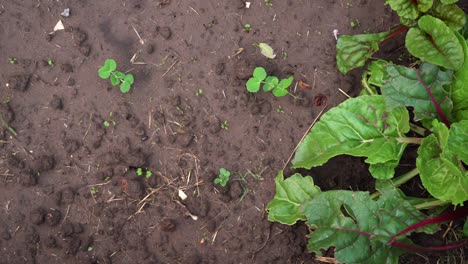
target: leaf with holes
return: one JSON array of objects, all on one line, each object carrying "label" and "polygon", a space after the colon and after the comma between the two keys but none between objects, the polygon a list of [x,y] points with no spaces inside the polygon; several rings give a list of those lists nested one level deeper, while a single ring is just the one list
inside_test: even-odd
[{"label": "leaf with holes", "polygon": [[464,62],[463,47],[452,30],[441,20],[429,15],[425,15],[419,19],[418,24],[419,28],[411,28],[408,32],[406,38],[406,46],[408,50],[413,56],[434,64],[445,67],[445,68],[457,70],[461,68]]},{"label": "leaf with holes", "polygon": [[[409,114],[405,107],[401,107],[390,110],[385,108],[384,98],[378,94],[373,96],[363,96],[349,99],[324,114],[320,121],[315,124],[298,148],[292,162],[294,168],[309,168],[321,165],[337,155],[346,154],[359,157],[367,157],[365,162],[374,166],[371,171],[373,177],[380,179],[388,179],[393,177],[395,167],[400,159],[407,144],[399,141],[409,130]],[[386,164],[384,169],[382,164]]]}]

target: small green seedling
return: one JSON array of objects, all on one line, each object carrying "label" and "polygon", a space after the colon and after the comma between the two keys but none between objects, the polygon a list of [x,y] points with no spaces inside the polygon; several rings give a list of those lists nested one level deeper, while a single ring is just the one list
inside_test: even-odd
[{"label": "small green seedling", "polygon": [[271,2],[271,0],[264,0],[266,6],[272,7],[273,5]]},{"label": "small green seedling", "polygon": [[9,57],[9,63],[12,64],[16,64],[17,62],[17,61],[15,57]]},{"label": "small green seedling", "polygon": [[47,64],[52,67],[54,66],[54,61],[53,60],[49,58],[47,61]]},{"label": "small green seedling", "polygon": [[112,122],[113,126],[116,126],[116,122],[113,119],[113,112],[109,112],[109,116],[110,120],[109,121],[105,120],[103,123],[103,124],[105,127],[109,127]]},{"label": "small green seedling", "polygon": [[225,169],[226,168],[220,168],[219,173],[219,174],[218,178],[215,178],[214,183],[215,184],[219,184],[223,187],[227,187],[226,186],[230,178],[231,174],[231,172],[230,171]]},{"label": "small green seedling", "polygon": [[3,100],[3,104],[9,104],[11,102],[11,98],[7,97],[9,98],[7,98]]},{"label": "small green seedling", "polygon": [[97,194],[98,192],[99,194],[99,190],[97,186],[93,186],[90,188],[90,192],[93,196]]},{"label": "small green seedling", "polygon": [[142,176],[144,175],[147,179],[148,177],[148,179],[152,177],[152,173],[150,169],[146,168],[143,168],[139,167],[141,168],[137,168],[136,172],[137,176]]},{"label": "small green seedling", "polygon": [[246,24],[245,25],[243,31],[248,33],[252,30],[251,26],[252,25],[248,23]]},{"label": "small green seedling", "polygon": [[260,89],[260,87],[263,83],[263,90],[266,92],[272,92],[275,97],[281,97],[289,93],[288,88],[292,83],[294,79],[292,76],[288,78],[280,80],[277,76],[268,76],[265,69],[262,67],[256,67],[253,72],[253,76],[247,81],[246,86],[247,90],[252,93],[257,93]]},{"label": "small green seedling", "polygon": [[284,108],[283,110],[282,106],[278,106],[277,110],[276,108],[277,113],[284,113]]},{"label": "small green seedling", "polygon": [[98,73],[99,77],[103,79],[107,79],[110,78],[111,83],[114,87],[115,86],[120,84],[120,90],[122,93],[126,93],[130,91],[131,87],[134,82],[134,78],[132,74],[126,74],[122,72],[118,71],[116,71],[117,67],[115,60],[111,59],[106,59],[105,63],[103,64],[105,65],[100,68],[99,67]]},{"label": "small green seedling", "polygon": [[221,128],[227,130],[228,130],[228,121],[226,120],[222,122],[224,123],[221,124]]},{"label": "small green seedling", "polygon": [[360,27],[360,24],[359,20],[356,19],[355,21],[351,21],[350,24],[350,25],[352,28],[356,28]]},{"label": "small green seedling", "polygon": [[198,90],[197,88],[196,96],[200,96],[203,95],[203,89],[199,88]]}]

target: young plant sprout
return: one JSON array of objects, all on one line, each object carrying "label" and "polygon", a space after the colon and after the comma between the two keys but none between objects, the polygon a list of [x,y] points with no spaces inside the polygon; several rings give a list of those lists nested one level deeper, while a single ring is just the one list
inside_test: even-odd
[{"label": "young plant sprout", "polygon": [[226,120],[222,122],[224,123],[221,124],[221,128],[227,130],[228,130],[228,121]]},{"label": "young plant sprout", "polygon": [[243,31],[248,33],[252,30],[251,25],[252,24],[247,24],[249,23],[245,24]]},{"label": "young plant sprout", "polygon": [[107,79],[110,78],[111,83],[113,86],[120,85],[120,91],[123,93],[127,93],[130,91],[131,87],[134,82],[134,78],[132,74],[126,74],[122,72],[115,70],[117,69],[117,65],[114,59],[107,59],[104,64],[105,65],[100,68],[99,67],[98,73],[99,77],[103,79]]},{"label": "young plant sprout", "polygon": [[136,172],[137,176],[144,176],[149,179],[150,178],[152,177],[152,172],[151,170],[147,168],[143,168],[139,167],[140,168],[137,168]]},{"label": "young plant sprout", "polygon": [[226,186],[230,178],[231,174],[232,173],[228,170],[224,168],[220,168],[218,177],[216,178],[215,178],[214,182],[215,184],[219,184],[223,187],[227,187]]},{"label": "young plant sprout", "polygon": [[258,67],[254,69],[253,76],[247,81],[246,86],[247,90],[252,93],[255,93],[259,91],[262,84],[263,84],[263,90],[266,92],[272,92],[273,95],[277,97],[281,97],[289,93],[288,88],[292,83],[294,79],[292,76],[288,78],[280,80],[277,76],[268,76],[266,70],[262,67]]},{"label": "young plant sprout", "polygon": [[12,64],[16,64],[17,62],[17,61],[15,57],[9,57],[9,63]]}]

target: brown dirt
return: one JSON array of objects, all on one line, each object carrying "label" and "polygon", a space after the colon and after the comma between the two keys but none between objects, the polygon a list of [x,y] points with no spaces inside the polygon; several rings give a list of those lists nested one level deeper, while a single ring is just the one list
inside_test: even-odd
[{"label": "brown dirt", "polygon": [[[360,73],[343,76],[336,69],[333,29],[339,29],[341,34],[385,30],[394,25],[395,17],[380,1],[336,1],[324,0],[272,1],[274,7],[268,7],[261,1],[253,1],[250,9],[243,8],[243,1],[209,1],[133,0],[71,1],[27,0],[0,2],[0,99],[5,102],[0,109],[6,121],[18,134],[14,137],[5,127],[0,130],[0,263],[316,263],[306,249],[306,226],[300,225],[290,227],[268,222],[264,208],[274,193],[274,178],[307,128],[322,108],[315,104],[326,99],[330,107],[346,99],[338,87],[352,96],[358,93]],[[244,85],[255,66],[264,66],[270,73],[283,77],[290,75],[313,86],[311,90],[293,88],[295,97],[274,98],[270,93],[253,95],[246,92]],[[355,159],[339,158],[317,172],[331,177],[321,182],[330,188],[367,188],[364,165]],[[123,95],[107,81],[98,78],[97,70],[107,58],[116,59],[120,69],[136,76],[131,93]],[[227,188],[212,185],[220,167],[236,172]],[[251,44],[267,41],[278,53],[278,58],[269,61]],[[135,170],[140,167],[153,171],[152,178],[137,177]],[[59,19],[63,20],[65,30],[50,34]],[[392,55],[398,42],[384,46],[384,54]],[[66,7],[71,9],[71,17],[64,18],[59,15]],[[182,202],[178,197],[178,190],[184,190],[189,198]],[[111,111],[115,125],[103,126]],[[252,25],[252,32],[245,33],[242,26],[248,22]],[[350,27],[352,19],[361,22],[358,30]],[[8,64],[8,57],[15,57],[17,64]],[[228,121],[228,129],[220,129],[223,121]],[[198,88],[203,89],[203,95],[195,96]],[[55,61],[53,66],[48,65],[47,59]],[[248,175],[249,170],[261,176]],[[193,221],[189,214],[199,217]]]}]

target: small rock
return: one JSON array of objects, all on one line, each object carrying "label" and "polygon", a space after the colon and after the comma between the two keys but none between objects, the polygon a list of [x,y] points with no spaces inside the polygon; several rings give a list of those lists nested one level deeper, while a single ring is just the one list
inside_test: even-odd
[{"label": "small rock", "polygon": [[62,11],[61,16],[65,17],[69,17],[70,15],[70,9],[69,8],[65,8],[63,12]]}]

